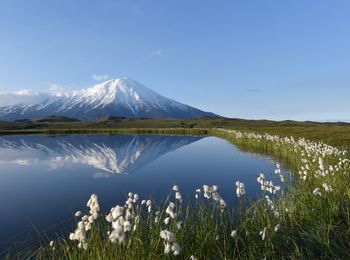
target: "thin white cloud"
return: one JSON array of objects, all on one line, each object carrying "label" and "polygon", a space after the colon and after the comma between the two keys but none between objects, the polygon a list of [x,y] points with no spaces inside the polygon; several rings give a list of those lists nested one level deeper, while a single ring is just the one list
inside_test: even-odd
[{"label": "thin white cloud", "polygon": [[49,94],[47,93],[41,93],[26,89],[22,89],[24,90],[20,90],[12,92],[0,92],[0,106],[9,106],[21,104],[22,105],[36,104],[41,102],[45,100],[45,98],[47,98]]},{"label": "thin white cloud", "polygon": [[52,95],[59,96],[63,95],[66,91],[67,92],[66,88],[58,84],[54,83],[48,83],[46,84],[49,88],[49,91]]},{"label": "thin white cloud", "polygon": [[92,74],[92,79],[96,81],[105,81],[109,79],[110,78],[109,75],[97,74]]},{"label": "thin white cloud", "polygon": [[159,49],[157,50],[156,50],[150,53],[149,56],[151,57],[158,56],[163,54],[163,50]]},{"label": "thin white cloud", "polygon": [[54,96],[61,96],[68,92],[66,88],[58,84],[54,83],[46,83],[48,90],[44,92],[40,92],[32,90],[26,89],[18,90],[16,91],[0,92],[0,107],[18,105],[29,105],[38,104],[45,101],[48,98]]}]

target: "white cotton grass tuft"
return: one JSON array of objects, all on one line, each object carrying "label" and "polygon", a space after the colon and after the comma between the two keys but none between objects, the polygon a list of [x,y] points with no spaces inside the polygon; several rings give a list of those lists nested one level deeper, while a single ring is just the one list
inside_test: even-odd
[{"label": "white cotton grass tuft", "polygon": [[326,192],[332,192],[333,190],[333,189],[331,185],[327,183],[323,183],[322,185]]},{"label": "white cotton grass tuft", "polygon": [[178,230],[180,230],[182,227],[182,221],[179,221],[176,225]]},{"label": "white cotton grass tuft", "polygon": [[168,217],[164,219],[165,226],[166,225],[168,225],[170,221],[170,217]]},{"label": "white cotton grass tuft", "polygon": [[175,237],[174,233],[171,232],[167,230],[162,230],[160,233],[160,237],[167,242],[171,242],[170,243],[174,241]]},{"label": "white cotton grass tuft", "polygon": [[167,208],[166,209],[166,214],[167,214],[173,219],[177,218],[176,217],[176,213],[174,212],[175,206],[176,205],[172,202],[169,202],[169,204]]},{"label": "white cotton grass tuft", "polygon": [[259,234],[261,237],[262,241],[264,241],[266,237],[266,233],[267,229],[266,226]]},{"label": "white cotton grass tuft", "polygon": [[245,194],[245,187],[244,183],[240,182],[241,181],[236,181],[236,194],[238,198],[239,198]]},{"label": "white cotton grass tuft", "polygon": [[183,202],[181,193],[178,191],[175,193],[175,199],[179,201],[181,204]]},{"label": "white cotton grass tuft", "polygon": [[201,193],[201,189],[196,189],[195,192],[195,198],[198,199]]},{"label": "white cotton grass tuft", "polygon": [[180,254],[181,249],[179,245],[175,240],[175,234],[167,230],[163,230],[161,231],[160,232],[160,236],[164,241],[164,254],[168,254],[172,251],[174,256],[175,254],[175,256]]},{"label": "white cotton grass tuft", "polygon": [[276,165],[275,174],[280,174],[281,172],[280,164],[277,163]]},{"label": "white cotton grass tuft", "polygon": [[147,200],[146,203],[147,208],[149,215],[152,211],[152,201],[151,200]]},{"label": "white cotton grass tuft", "polygon": [[176,241],[174,244],[173,242],[172,248],[173,254],[176,256],[180,254],[181,249],[178,243]]},{"label": "white cotton grass tuft", "polygon": [[[91,228],[93,223],[98,217],[100,209],[98,198],[96,194],[92,194],[89,199],[86,206],[90,208],[89,215],[85,215],[80,219],[82,220],[78,222],[77,227],[74,232],[70,233],[69,238],[70,240],[79,242],[78,243],[78,247],[86,250],[88,245],[86,241],[87,237],[86,238],[87,232],[92,229]],[[83,214],[79,211],[78,210],[75,214],[76,218],[77,217],[81,216]]]},{"label": "white cotton grass tuft", "polygon": [[280,228],[280,224],[276,224],[278,225],[275,225],[274,230],[276,233]]},{"label": "white cotton grass tuft", "polygon": [[[277,185],[273,185],[275,184],[271,181],[268,181],[263,173],[260,173],[257,179],[257,182],[261,185],[261,189],[262,191],[266,191],[272,194],[276,194],[277,192],[281,190],[281,187]],[[283,175],[280,175],[281,181],[282,183],[284,180],[284,179]]]},{"label": "white cotton grass tuft", "polygon": [[[136,231],[141,217],[137,214],[136,210],[138,207],[137,205],[139,198],[138,194],[128,193],[128,198],[125,202],[125,205],[123,206],[116,205],[115,207],[111,208],[110,213],[106,216],[106,220],[111,223],[112,230],[108,234],[109,239],[111,243],[115,243],[124,244],[128,237],[129,233]],[[141,202],[141,205],[146,204],[149,210],[151,206],[151,201]]]},{"label": "white cotton grass tuft", "polygon": [[203,185],[204,197],[208,199],[212,198],[211,197],[211,188],[207,185]]},{"label": "white cotton grass tuft", "polygon": [[230,235],[232,238],[236,238],[238,235],[237,230],[232,230]]},{"label": "white cotton grass tuft", "polygon": [[[205,185],[203,185],[203,192],[204,197],[208,199],[208,200],[212,199],[213,201],[219,205],[221,212],[223,212],[226,208],[227,204],[226,203],[219,193],[219,187],[215,185],[211,186]],[[196,196],[194,197],[198,198],[201,192],[200,188],[196,190]]]},{"label": "white cotton grass tuft", "polygon": [[322,194],[320,190],[320,188],[316,188],[313,190],[313,194],[316,196],[322,196]]}]

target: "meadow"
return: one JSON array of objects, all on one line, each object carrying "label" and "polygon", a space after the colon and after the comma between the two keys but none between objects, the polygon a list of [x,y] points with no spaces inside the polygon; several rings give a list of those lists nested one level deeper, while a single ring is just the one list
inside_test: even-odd
[{"label": "meadow", "polygon": [[348,149],[350,148],[350,123],[338,122],[334,123],[330,122],[321,123],[317,122],[281,121],[233,119],[225,118],[203,118],[187,120],[145,119],[111,118],[107,117],[98,121],[80,121],[74,122],[74,120],[63,118],[54,118],[43,118],[31,121],[29,120],[10,122],[0,121],[0,134],[47,134],[56,133],[60,134],[69,133],[87,133],[91,132],[112,133],[116,133],[127,130],[128,131],[144,131],[144,129],[149,128],[153,131],[157,129],[177,128],[186,129],[201,128],[210,129],[215,128],[234,129],[247,132],[264,133],[288,137],[290,136],[306,138],[315,141],[321,141],[331,145]]},{"label": "meadow", "polygon": [[[281,166],[277,164],[275,172],[283,182],[283,187],[276,186],[262,174],[257,173],[257,180],[265,194],[261,198],[253,200],[246,193],[242,182],[233,183],[232,196],[239,196],[240,204],[232,208],[226,204],[225,199],[220,194],[220,187],[203,183],[203,187],[193,191],[194,204],[181,191],[181,187],[174,186],[167,200],[162,202],[148,198],[141,198],[136,194],[127,194],[125,205],[117,205],[108,212],[101,212],[97,193],[92,195],[87,204],[87,208],[76,213],[77,226],[67,235],[18,252],[17,258],[56,259],[212,259],[234,259],[238,258],[261,259],[287,258],[310,259],[318,258],[329,259],[344,259],[350,257],[350,188],[349,133],[347,125],[285,122],[274,123],[248,122],[234,126],[235,120],[226,126],[221,122],[220,128],[214,126],[218,121],[203,119],[202,125],[193,120],[177,122],[165,128],[137,128],[135,125],[143,121],[89,123],[91,127],[86,130],[65,124],[29,130],[17,129],[5,130],[6,133],[35,133],[56,134],[90,132],[119,133],[202,134],[217,136],[228,140],[243,150],[271,156],[293,172],[292,181],[281,173]],[[120,124],[120,129],[106,125]],[[126,128],[126,124],[134,124],[132,128]],[[176,124],[181,124],[182,128],[176,128]],[[210,122],[211,127],[203,127]],[[161,122],[153,123],[159,126]]]}]

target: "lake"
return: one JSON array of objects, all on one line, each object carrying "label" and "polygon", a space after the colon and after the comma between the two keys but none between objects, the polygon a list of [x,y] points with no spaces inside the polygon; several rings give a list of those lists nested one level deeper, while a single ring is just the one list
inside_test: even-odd
[{"label": "lake", "polygon": [[278,179],[274,173],[275,163],[267,157],[261,157],[241,151],[227,141],[216,137],[155,135],[97,135],[27,136],[0,136],[0,249],[4,249],[35,229],[42,231],[48,228],[52,234],[60,229],[58,223],[72,223],[74,211],[86,209],[86,202],[92,193],[98,194],[102,207],[105,212],[115,205],[124,203],[128,192],[138,193],[141,199],[151,196],[159,201],[166,198],[175,183],[179,186],[184,198],[188,197],[194,200],[194,189],[203,187],[203,184],[218,185],[220,193],[227,202],[232,203],[237,202],[234,182],[238,180],[246,184],[246,191],[252,198],[261,195],[260,186],[256,180],[258,174],[261,172],[278,184]]}]

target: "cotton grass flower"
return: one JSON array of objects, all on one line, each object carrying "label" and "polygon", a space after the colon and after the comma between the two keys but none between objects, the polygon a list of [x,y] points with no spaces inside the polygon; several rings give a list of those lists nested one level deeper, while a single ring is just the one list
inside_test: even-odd
[{"label": "cotton grass flower", "polygon": [[178,243],[175,242],[172,247],[173,254],[176,256],[180,254],[181,249]]},{"label": "cotton grass flower", "polygon": [[183,200],[182,201],[182,196],[180,192],[178,190],[175,194],[175,199],[179,201],[181,204]]},{"label": "cotton grass flower", "polygon": [[152,208],[152,201],[151,200],[147,200],[146,203],[147,209],[149,214],[150,212],[151,214]]},{"label": "cotton grass flower", "polygon": [[226,210],[227,205],[225,201],[221,198],[219,201],[219,205],[222,213],[224,210],[225,208]]},{"label": "cotton grass flower", "polygon": [[274,231],[277,232],[280,228],[280,224],[278,224],[274,227]]},{"label": "cotton grass flower", "polygon": [[195,198],[198,199],[200,194],[201,194],[201,189],[196,189],[195,192]]},{"label": "cotton grass flower", "polygon": [[159,222],[159,219],[160,211],[156,211],[155,214],[155,221],[154,219],[155,223],[157,223]]},{"label": "cotton grass flower", "polygon": [[211,188],[207,185],[203,185],[204,197],[208,199],[212,198],[211,197],[211,192],[212,194]]},{"label": "cotton grass flower", "polygon": [[170,221],[170,217],[168,217],[164,219],[165,226],[166,225],[168,225]]},{"label": "cotton grass flower", "polygon": [[179,221],[176,225],[178,230],[180,230],[182,227],[182,221]]},{"label": "cotton grass flower", "polygon": [[277,163],[276,165],[275,174],[280,174],[281,173],[280,164]]},{"label": "cotton grass flower", "polygon": [[172,202],[171,201],[166,209],[166,213],[173,219],[177,218],[176,217],[176,213],[174,212],[175,206],[176,205]]},{"label": "cotton grass flower", "polygon": [[172,247],[170,243],[165,243],[164,246],[164,254],[169,254],[171,251]]},{"label": "cotton grass flower", "polygon": [[178,192],[179,190],[178,186],[176,185],[174,185],[172,189],[174,190],[172,191]]},{"label": "cotton grass flower", "polygon": [[[108,234],[109,241],[112,243],[116,243],[123,244],[128,239],[129,233],[136,231],[140,220],[140,216],[134,211],[138,209],[138,207],[136,204],[139,199],[138,195],[130,192],[126,201],[124,206],[116,206],[111,208],[110,213],[106,217],[107,222],[111,223],[112,229]],[[151,201],[145,201],[145,204],[148,206],[148,210],[151,206]]]},{"label": "cotton grass flower", "polygon": [[326,192],[332,192],[333,190],[332,186],[330,184],[324,183],[322,185],[324,188]]},{"label": "cotton grass flower", "polygon": [[265,227],[259,234],[261,237],[262,241],[264,241],[266,237],[266,232],[267,228]]},{"label": "cotton grass flower", "polygon": [[163,230],[160,232],[160,236],[164,241],[164,254],[168,254],[172,251],[174,255],[179,255],[181,250],[180,246],[179,245],[175,240],[175,234],[167,230]]},{"label": "cotton grass flower", "polygon": [[261,190],[263,191],[267,191],[272,194],[276,194],[277,192],[281,190],[281,187],[277,185],[273,185],[275,184],[271,181],[266,180],[265,175],[261,173],[260,173],[257,179],[258,182],[261,186]]},{"label": "cotton grass flower", "polygon": [[[209,200],[211,199],[219,205],[221,212],[227,207],[226,203],[219,193],[219,187],[215,185],[211,186],[205,185],[203,185],[204,197],[208,199]],[[194,197],[198,198],[200,191],[198,188],[196,191],[196,196]]]},{"label": "cotton grass flower", "polygon": [[[91,230],[92,225],[95,220],[97,219],[100,209],[98,198],[96,194],[92,194],[89,199],[87,203],[87,207],[90,207],[90,212],[89,210],[90,215],[85,215],[80,219],[82,220],[78,222],[77,227],[74,232],[70,233],[69,238],[70,240],[79,242],[78,243],[78,247],[80,248],[87,249],[87,241],[86,243],[87,238],[86,237],[87,231]],[[77,211],[75,214],[77,217],[81,215],[81,212]]]},{"label": "cotton grass flower", "polygon": [[237,231],[238,230],[232,230],[230,235],[232,238],[236,238],[238,234]]},{"label": "cotton grass flower", "polygon": [[100,210],[99,204],[98,202],[98,198],[96,194],[92,194],[88,202],[87,201],[87,205],[90,209],[90,214],[96,216]]},{"label": "cotton grass flower", "polygon": [[313,190],[313,194],[317,196],[322,196],[322,194],[320,190],[320,188],[316,188]]},{"label": "cotton grass flower", "polygon": [[241,181],[236,181],[236,194],[238,198],[239,198],[245,194],[245,187],[244,183],[240,182]]},{"label": "cotton grass flower", "polygon": [[160,233],[160,237],[167,242],[172,243],[174,241],[175,237],[174,233],[171,232],[167,230],[162,230]]},{"label": "cotton grass flower", "polygon": [[285,180],[285,179],[283,175],[279,175],[281,183],[282,182],[286,181]]}]

